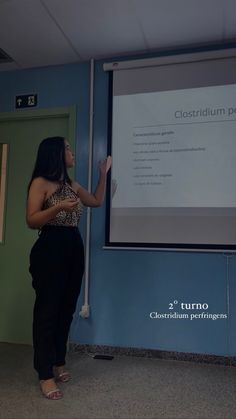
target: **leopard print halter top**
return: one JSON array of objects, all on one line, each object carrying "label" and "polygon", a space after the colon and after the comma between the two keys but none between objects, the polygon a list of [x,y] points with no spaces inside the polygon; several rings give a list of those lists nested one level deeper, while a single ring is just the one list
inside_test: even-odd
[{"label": "leopard print halter top", "polygon": [[[67,211],[63,210],[58,213],[55,218],[49,221],[46,225],[63,226],[74,227],[78,226],[79,221],[82,213],[83,206],[80,200],[77,205],[72,212]],[[68,183],[62,183],[56,190],[56,191],[45,200],[43,205],[43,209],[49,208],[57,204],[66,198],[74,198],[78,199],[78,195],[71,187]]]}]

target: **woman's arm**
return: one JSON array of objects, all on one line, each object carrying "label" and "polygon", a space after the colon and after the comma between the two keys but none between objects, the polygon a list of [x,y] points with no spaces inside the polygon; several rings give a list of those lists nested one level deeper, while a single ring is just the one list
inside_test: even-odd
[{"label": "woman's arm", "polygon": [[99,169],[100,169],[100,174],[98,182],[96,189],[94,193],[90,193],[80,185],[76,182],[73,182],[73,186],[78,194],[82,202],[85,206],[94,207],[96,207],[101,206],[104,200],[107,173],[109,170],[111,166],[111,157],[109,156],[105,160],[101,162]]},{"label": "woman's arm", "polygon": [[36,229],[40,228],[57,215],[61,210],[72,211],[74,207],[80,201],[78,200],[68,198],[53,206],[47,209],[42,210],[43,204],[47,191],[47,185],[46,181],[42,178],[35,178],[32,183],[29,191],[27,203],[26,218],[27,225],[32,229]]}]

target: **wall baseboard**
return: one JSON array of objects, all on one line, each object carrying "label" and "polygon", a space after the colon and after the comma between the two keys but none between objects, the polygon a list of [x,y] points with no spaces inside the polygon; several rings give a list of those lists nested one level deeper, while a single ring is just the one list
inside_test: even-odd
[{"label": "wall baseboard", "polygon": [[215,364],[228,366],[232,366],[236,367],[236,357],[228,356],[222,356],[211,354],[186,353],[182,352],[167,351],[148,349],[142,348],[120,347],[104,345],[95,345],[83,344],[69,343],[69,350],[72,352],[76,352],[86,354],[106,354],[115,356],[131,356],[151,358],[155,358],[167,360],[185,361],[201,363]]}]

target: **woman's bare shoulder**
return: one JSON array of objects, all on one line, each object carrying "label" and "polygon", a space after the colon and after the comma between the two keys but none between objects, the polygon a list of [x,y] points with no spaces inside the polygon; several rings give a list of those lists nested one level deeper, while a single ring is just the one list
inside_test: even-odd
[{"label": "woman's bare shoulder", "polygon": [[50,194],[59,186],[56,184],[48,180],[43,177],[37,177],[33,179],[30,189],[36,192],[43,193],[46,197],[49,193]]},{"label": "woman's bare shoulder", "polygon": [[49,183],[49,181],[43,177],[39,176],[41,177],[37,177],[33,179],[32,184],[34,183],[35,184],[41,185],[45,185]]},{"label": "woman's bare shoulder", "polygon": [[80,186],[78,182],[74,181],[72,181],[71,186],[74,191],[76,191],[76,193],[78,193]]},{"label": "woman's bare shoulder", "polygon": [[47,189],[51,183],[51,182],[46,179],[43,177],[37,177],[35,178],[34,178],[31,184],[31,186],[36,187],[42,189]]}]

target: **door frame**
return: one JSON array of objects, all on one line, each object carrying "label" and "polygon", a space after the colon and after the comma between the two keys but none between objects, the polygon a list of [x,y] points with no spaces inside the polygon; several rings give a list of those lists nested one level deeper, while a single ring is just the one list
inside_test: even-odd
[{"label": "door frame", "polygon": [[70,107],[51,108],[32,110],[25,111],[21,110],[10,112],[0,112],[0,123],[3,122],[22,119],[30,120],[44,117],[45,118],[57,117],[62,116],[69,116],[69,139],[75,135],[76,125],[76,106],[68,106]]},{"label": "door frame", "polygon": [[[76,106],[70,106],[68,107],[48,108],[24,110],[20,110],[11,112],[0,112],[0,122],[8,122],[20,120],[30,120],[43,118],[64,117],[62,116],[68,117],[68,140],[75,139],[75,149],[76,147]],[[0,246],[5,244],[5,240],[6,214],[7,202],[7,196],[9,176],[9,165],[7,161],[6,172],[5,191],[5,195],[3,213],[2,239],[0,242]],[[10,149],[10,145],[8,141],[5,141],[4,144],[8,144],[7,160],[9,159]],[[73,177],[75,174],[75,166],[72,169]]]}]

